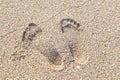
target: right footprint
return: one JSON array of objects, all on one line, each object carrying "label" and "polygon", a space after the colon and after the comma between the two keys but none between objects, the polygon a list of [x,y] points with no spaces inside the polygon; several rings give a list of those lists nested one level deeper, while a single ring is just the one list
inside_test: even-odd
[{"label": "right footprint", "polygon": [[72,19],[68,18],[63,18],[65,19],[62,19],[60,23],[61,23],[61,28],[62,32],[66,39],[68,43],[68,46],[70,50],[70,52],[72,55],[74,59],[75,63],[81,64],[85,64],[88,60],[89,56],[87,55],[86,54],[85,50],[81,49],[80,46],[78,46],[80,43],[79,39],[80,40],[81,39],[80,36],[81,31],[80,30],[80,24],[76,21]]}]

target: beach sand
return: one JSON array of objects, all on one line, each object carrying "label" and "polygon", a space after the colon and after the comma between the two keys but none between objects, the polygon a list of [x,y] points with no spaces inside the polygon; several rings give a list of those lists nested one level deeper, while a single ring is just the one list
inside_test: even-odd
[{"label": "beach sand", "polygon": [[[0,0],[0,56],[0,80],[120,80],[120,1],[118,0]],[[53,40],[50,42],[54,42],[58,47],[63,43],[58,40],[58,45],[56,40],[62,38],[60,38],[62,34],[56,32],[60,32],[55,30],[61,29],[60,28],[61,26],[60,21],[65,18],[69,18],[74,20],[80,23],[80,30],[78,52],[76,52],[80,54],[74,56],[81,56],[77,58],[72,62],[64,69],[63,70],[63,65],[58,66],[59,68],[58,67],[54,65],[50,65],[49,61],[47,59],[40,51],[36,50],[31,47],[30,48],[25,50],[24,48],[22,51],[21,43],[22,45],[21,41],[23,34],[23,33],[30,23],[35,23],[37,26],[42,28],[45,35],[41,34],[42,36],[41,41],[45,41],[50,39],[48,35],[52,36]],[[33,42],[36,44],[41,44],[38,42]],[[44,42],[48,45],[49,45],[49,41],[48,43]],[[13,54],[16,52],[17,54]],[[56,33],[55,35],[54,30]],[[37,40],[39,40],[38,37]],[[66,36],[68,35],[67,33]],[[37,48],[36,46],[34,47]]]}]

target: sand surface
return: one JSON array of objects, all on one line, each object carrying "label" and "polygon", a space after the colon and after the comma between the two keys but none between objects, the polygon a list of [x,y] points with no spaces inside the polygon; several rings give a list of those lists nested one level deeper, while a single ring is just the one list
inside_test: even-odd
[{"label": "sand surface", "polygon": [[[120,80],[120,0],[0,0],[0,80]],[[80,57],[75,59],[75,61],[70,63],[65,69],[61,70],[56,70],[63,67],[63,65],[59,66],[59,68],[55,69],[56,65],[51,65],[45,56],[40,53],[39,49],[41,49],[46,50],[46,45],[54,44],[58,49],[64,50],[64,45],[61,45],[64,43],[64,39],[67,39],[67,37],[73,35],[74,33],[75,32],[65,33],[63,40],[62,38],[63,34],[59,33],[60,28],[61,26],[60,21],[64,18],[69,18],[74,20],[80,23],[80,28],[79,39],[75,34],[75,38],[78,38],[78,49],[77,53],[79,53]],[[21,41],[23,34],[23,30],[24,32],[27,26],[28,28],[29,23],[34,23],[43,30],[42,38],[38,35],[37,39],[35,39],[39,41],[34,41],[32,46],[34,47],[29,46],[29,49],[20,50],[22,49],[21,45]],[[41,47],[35,44],[38,44],[43,45],[40,43],[44,43],[45,45],[41,46]],[[14,55],[13,54],[17,51],[18,51],[18,53]],[[33,47],[38,49],[38,50],[32,48]],[[51,43],[48,42],[51,41]],[[62,47],[63,49],[60,48]],[[67,49],[66,47],[65,50]]]}]

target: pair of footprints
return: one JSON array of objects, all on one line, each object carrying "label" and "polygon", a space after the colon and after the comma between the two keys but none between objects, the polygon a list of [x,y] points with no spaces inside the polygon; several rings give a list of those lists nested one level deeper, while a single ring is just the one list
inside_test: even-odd
[{"label": "pair of footprints", "polygon": [[[46,51],[48,52],[44,53],[44,51],[41,51],[42,53],[48,60],[51,65],[55,67],[52,67],[56,70],[60,70],[65,68],[65,64],[67,64],[63,59],[60,54],[57,50],[57,49],[54,48],[54,46],[51,48],[50,46]],[[32,42],[37,35],[41,35],[39,34],[42,33],[42,29],[39,27],[37,27],[37,25],[33,23],[30,23],[23,33],[22,38],[22,43],[24,44],[22,44],[24,48],[28,48],[32,43]],[[64,19],[63,18],[60,22],[61,26],[61,30],[60,30],[62,33],[63,34],[67,31],[65,30],[69,30],[69,28],[79,31],[80,24],[75,21],[75,20],[68,18]],[[67,44],[67,45],[69,49],[70,56],[74,58],[76,55],[73,53],[77,51],[74,49],[78,48],[76,46],[77,44],[72,43],[74,44]],[[74,61],[74,59],[70,59],[72,60],[68,60],[68,64]],[[20,58],[25,58],[25,56],[21,55],[23,56],[19,56],[19,58],[16,58],[20,60]]]}]

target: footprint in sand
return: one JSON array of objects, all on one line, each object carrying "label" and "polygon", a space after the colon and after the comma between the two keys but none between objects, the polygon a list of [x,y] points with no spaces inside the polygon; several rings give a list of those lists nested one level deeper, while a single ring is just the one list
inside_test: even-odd
[{"label": "footprint in sand", "polygon": [[50,64],[52,69],[57,70],[61,70],[67,67],[72,62],[82,63],[81,64],[88,59],[82,55],[83,54],[78,52],[79,46],[78,46],[80,38],[79,35],[80,37],[80,24],[74,20],[73,19],[65,18],[67,19],[63,19],[60,21],[61,27],[60,25],[61,29],[59,28],[55,28],[59,30],[55,31],[54,28],[52,31],[48,29],[43,29],[35,24],[34,23],[30,23],[23,33],[23,34],[22,38],[21,43],[23,47],[29,49],[29,47],[33,47],[31,48],[34,49],[38,51],[45,56],[48,61]]}]

